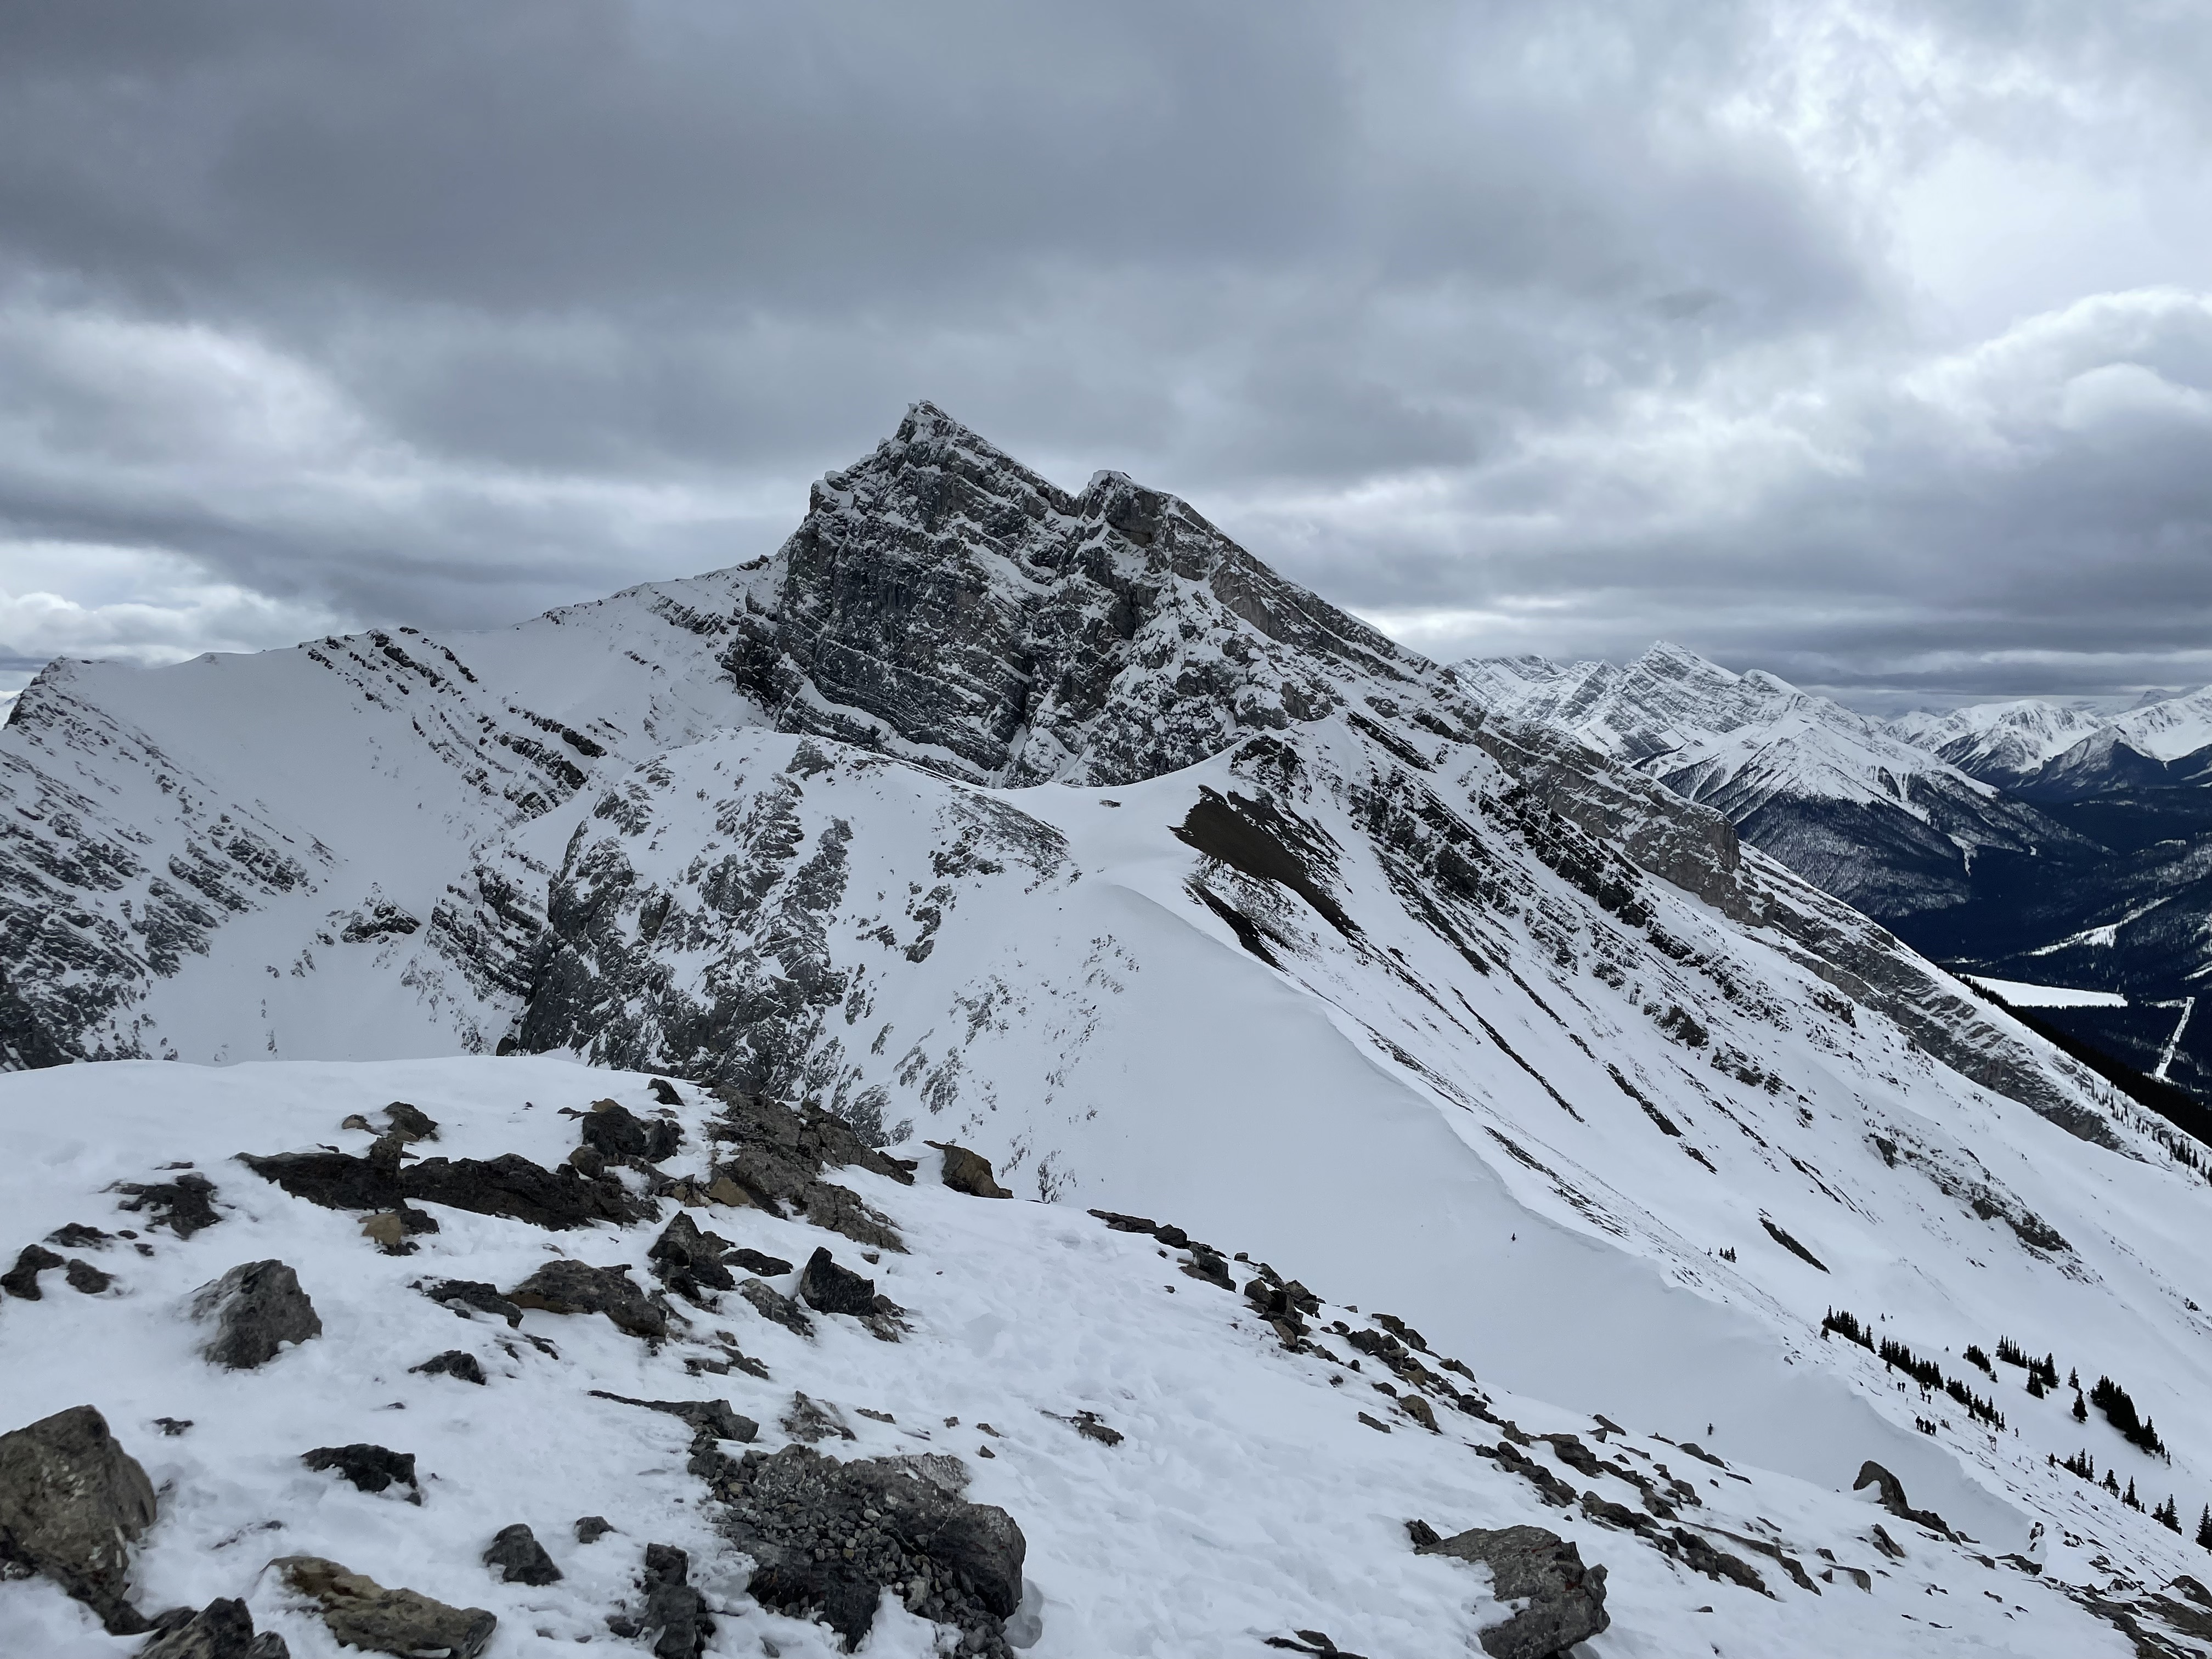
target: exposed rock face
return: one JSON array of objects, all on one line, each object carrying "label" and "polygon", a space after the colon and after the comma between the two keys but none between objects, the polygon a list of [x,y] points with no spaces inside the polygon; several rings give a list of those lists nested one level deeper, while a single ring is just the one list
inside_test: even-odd
[{"label": "exposed rock face", "polygon": [[1551,1659],[1610,1626],[1604,1607],[1606,1568],[1584,1566],[1577,1546],[1541,1528],[1516,1526],[1497,1530],[1471,1529],[1437,1541],[1417,1544],[1416,1553],[1442,1555],[1491,1567],[1493,1595],[1501,1601],[1526,1601],[1526,1605],[1503,1623],[1485,1628],[1479,1639],[1492,1659]]},{"label": "exposed rock face", "polygon": [[689,1553],[676,1547],[655,1543],[646,1546],[643,1577],[647,1594],[643,1626],[654,1638],[654,1659],[697,1659],[714,1628],[702,1593],[688,1583]]},{"label": "exposed rock face", "polygon": [[144,1470],[116,1443],[99,1411],[80,1405],[0,1436],[0,1561],[43,1574],[93,1611],[112,1632],[128,1633],[148,1628],[129,1598],[130,1546],[155,1519],[156,1497]]},{"label": "exposed rock face", "polygon": [[251,1612],[242,1601],[219,1597],[198,1611],[161,1630],[152,1641],[139,1650],[137,1659],[289,1659],[289,1648],[282,1636],[273,1632],[256,1633]]},{"label": "exposed rock face", "polygon": [[880,1590],[890,1587],[917,1613],[963,1632],[963,1651],[1010,1659],[1003,1624],[1019,1607],[1026,1543],[1019,1528],[1004,1510],[965,1501],[966,1472],[957,1459],[939,1455],[837,1462],[800,1445],[769,1456],[750,1451],[738,1462],[720,1455],[695,1459],[694,1465],[728,1507],[726,1528],[733,1544],[759,1562],[749,1588],[763,1604],[796,1614],[819,1613],[854,1647],[872,1628]]},{"label": "exposed rock face", "polygon": [[[890,1088],[848,1048],[871,984],[835,926],[849,908],[857,820],[809,824],[810,792],[887,756],[967,783],[1128,783],[1235,750],[1250,757],[1246,800],[1294,810],[1310,732],[1341,727],[1370,746],[1364,775],[1342,780],[1407,907],[1476,957],[1480,916],[1505,901],[1515,874],[1493,842],[1503,830],[1630,927],[1644,920],[1642,879],[1656,874],[1784,944],[1844,993],[1892,1017],[1935,1057],[2090,1139],[2112,1144],[2087,1083],[1997,1028],[1875,927],[1740,852],[1729,820],[1559,732],[1497,710],[1493,690],[1402,649],[1273,574],[1185,504],[1105,473],[1071,496],[924,404],[872,456],[825,480],[784,550],[754,567],[641,589],[526,624],[532,682],[592,684],[594,707],[559,718],[535,712],[473,644],[375,635],[256,658],[194,718],[250,745],[266,707],[323,699],[386,732],[413,797],[477,852],[424,926],[373,894],[379,851],[328,802],[288,793],[279,732],[252,806],[208,785],[163,744],[191,741],[153,678],[60,665],[27,691],[0,745],[0,790],[23,807],[0,842],[0,943],[17,969],[0,995],[0,1064],[137,1053],[158,1030],[167,981],[191,976],[226,917],[271,911],[353,869],[341,910],[299,909],[340,951],[387,950],[392,971],[441,998],[465,1047],[580,1048],[592,1058],[828,1103],[869,1138],[884,1135]],[[998,795],[909,792],[929,821],[936,871],[876,931],[921,963],[963,892],[993,872],[1039,886],[1073,879],[1060,834]],[[808,738],[775,777],[748,776],[713,807],[714,852],[674,880],[651,872],[650,843],[701,788],[667,758],[714,731],[750,727]],[[1259,954],[1282,954],[1254,906],[1203,876],[1200,897]],[[1322,864],[1291,848],[1312,880],[1227,860],[1222,869],[1339,910]],[[592,803],[564,845],[537,848],[521,827],[581,791]],[[107,823],[100,799],[128,783],[137,822]],[[319,827],[318,842],[277,830],[270,813]],[[851,1237],[867,1222],[830,1199]],[[769,1201],[814,1212],[798,1193]]]},{"label": "exposed rock face", "polygon": [[1882,1506],[1897,1517],[1911,1522],[1948,1539],[1953,1536],[1951,1529],[1935,1511],[1913,1509],[1910,1504],[1899,1478],[1879,1463],[1870,1460],[1864,1462],[1851,1489],[1856,1492],[1874,1485]]},{"label": "exposed rock face", "polygon": [[876,1300],[875,1282],[837,1264],[826,1249],[817,1249],[801,1275],[799,1287],[802,1299],[817,1312],[861,1316],[874,1311]]},{"label": "exposed rock face", "polygon": [[0,1277],[0,1290],[16,1298],[36,1301],[43,1298],[37,1276],[43,1272],[65,1267],[65,1259],[40,1245],[33,1244],[23,1247],[12,1267]]},{"label": "exposed rock face", "polygon": [[270,1260],[237,1266],[195,1293],[191,1308],[194,1319],[215,1324],[216,1330],[201,1351],[213,1363],[229,1369],[255,1369],[274,1358],[285,1344],[302,1342],[322,1334],[322,1322],[293,1269],[280,1261]]},{"label": "exposed rock face", "polygon": [[1010,1191],[998,1184],[990,1161],[968,1149],[944,1142],[929,1141],[926,1143],[943,1154],[941,1182],[947,1187],[978,1197],[1005,1199],[1013,1196]]},{"label": "exposed rock face", "polygon": [[683,1130],[679,1125],[669,1120],[641,1118],[611,1100],[595,1101],[592,1111],[580,1123],[581,1141],[609,1159],[635,1158],[654,1164],[673,1154],[682,1142]]},{"label": "exposed rock face", "polygon": [[687,1213],[678,1212],[648,1251],[656,1276],[672,1291],[695,1301],[702,1301],[709,1290],[734,1290],[737,1279],[724,1261],[737,1249],[731,1242],[710,1232],[703,1232]]},{"label": "exposed rock face", "polygon": [[[591,1181],[569,1164],[550,1170],[513,1153],[487,1160],[432,1158],[402,1166],[396,1141],[386,1156],[360,1157],[330,1152],[240,1156],[247,1167],[293,1195],[333,1209],[392,1212],[407,1218],[410,1200],[473,1212],[508,1217],[557,1231],[601,1221],[622,1224],[641,1218],[644,1207],[614,1180]],[[435,1223],[423,1216],[416,1230],[434,1230]]]},{"label": "exposed rock face", "polygon": [[378,1653],[401,1656],[444,1652],[454,1659],[475,1659],[490,1638],[498,1623],[492,1613],[478,1608],[456,1608],[407,1589],[388,1589],[332,1561],[308,1555],[279,1558],[270,1564],[289,1589],[312,1603],[337,1642]]},{"label": "exposed rock face", "polygon": [[397,1484],[405,1486],[416,1494],[414,1501],[420,1502],[413,1453],[402,1453],[369,1443],[356,1443],[342,1446],[319,1448],[301,1455],[302,1465],[313,1471],[333,1470],[362,1492],[381,1492]]},{"label": "exposed rock face", "polygon": [[646,1294],[628,1276],[628,1267],[595,1267],[564,1258],[545,1263],[507,1296],[519,1308],[541,1310],[559,1314],[604,1313],[617,1328],[635,1336],[657,1340],[667,1334],[669,1316],[665,1307]]}]

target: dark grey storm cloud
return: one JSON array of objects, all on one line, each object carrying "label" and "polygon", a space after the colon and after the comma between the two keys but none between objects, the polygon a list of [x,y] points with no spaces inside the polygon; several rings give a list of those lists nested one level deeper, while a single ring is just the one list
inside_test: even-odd
[{"label": "dark grey storm cloud", "polygon": [[803,511],[806,479],[864,451],[924,396],[1067,483],[1116,465],[1182,494],[1290,572],[1428,650],[1622,653],[1658,635],[1861,696],[2095,690],[2212,679],[2212,177],[2205,168],[2212,27],[2174,9],[1670,4],[747,4],[727,0],[472,0],[472,4],[79,1],[0,15],[0,688],[43,653],[179,655],[387,619],[477,623],[765,551]]}]

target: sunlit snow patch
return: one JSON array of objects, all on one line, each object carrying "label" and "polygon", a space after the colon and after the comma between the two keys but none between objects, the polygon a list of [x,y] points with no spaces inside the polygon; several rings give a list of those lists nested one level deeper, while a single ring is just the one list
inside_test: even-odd
[{"label": "sunlit snow patch", "polygon": [[2123,994],[2070,988],[2031,984],[1977,975],[1961,975],[1971,983],[1998,997],[2012,1006],[2022,1007],[2127,1006],[2127,999]]}]

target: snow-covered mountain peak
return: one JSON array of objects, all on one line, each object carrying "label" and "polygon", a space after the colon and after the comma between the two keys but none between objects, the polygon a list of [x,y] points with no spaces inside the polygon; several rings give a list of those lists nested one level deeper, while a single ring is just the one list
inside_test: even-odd
[{"label": "snow-covered mountain peak", "polygon": [[[33,1231],[82,1240],[84,1202],[157,1164],[310,1146],[352,1181],[349,1109],[398,1089],[382,1074],[266,1097],[224,1086],[188,1140],[155,1146],[139,1091],[117,1091],[96,1133],[58,1108],[89,1059],[408,1060],[430,1055],[455,1158],[533,1160],[510,1176],[689,1208],[765,1246],[872,1223],[854,1188],[744,1188],[763,1173],[694,1114],[685,1162],[577,1158],[562,1103],[607,1090],[652,1116],[650,1073],[714,1088],[820,1109],[853,1145],[958,1140],[1026,1198],[1176,1218],[1093,1271],[1049,1266],[1100,1236],[1061,1208],[975,1227],[949,1204],[868,1190],[922,1248],[878,1265],[910,1311],[919,1426],[1021,1403],[1030,1434],[976,1430],[1001,1491],[1087,1525],[1053,1533],[1042,1652],[1263,1651],[1260,1612],[1079,1645],[1112,1611],[1070,1567],[1127,1498],[1189,1522],[1135,1447],[1109,1504],[1085,1504],[1074,1396],[1205,1455],[1210,1518],[1255,1459],[1310,1496],[1305,1462],[1252,1448],[1342,1431],[1348,1489],[1374,1458],[1480,1457],[1407,1491],[1459,1484],[1475,1517],[1547,1507],[1637,1550],[1652,1593],[1621,1594],[1631,1650],[1671,1651],[1682,1626],[1650,1609],[1717,1605],[1704,1521],[1789,1577],[1761,1581],[1820,1651],[1869,1651],[1871,1611],[1902,1620],[1994,1575],[1972,1638],[1989,1651],[2039,1595],[2087,1617],[2112,1562],[2142,1585],[2171,1583],[2188,1544],[2055,1461],[2088,1448],[2189,1500],[2209,1482],[2200,1153],[2115,1090],[1757,847],[1773,825],[1817,833],[1808,799],[1955,853],[1987,792],[1932,792],[1943,764],[1795,690],[1663,647],[1629,665],[1437,666],[1285,581],[1182,502],[1108,472],[1071,495],[923,404],[873,453],[827,477],[776,556],[472,635],[391,630],[159,671],[58,668],[0,739],[0,1041],[10,1066],[60,1068],[15,1091],[45,1139],[17,1188],[69,1202]],[[235,1227],[131,1270],[167,1367],[191,1364],[179,1298],[239,1259],[295,1250],[365,1314],[347,1339],[343,1388],[288,1407],[351,1416],[418,1383],[348,1369],[374,1333],[447,1326],[347,1217],[297,1206],[243,1166],[216,1178]],[[1124,1323],[1085,1323],[1085,1297],[1177,1310],[1209,1357],[1291,1366],[1303,1405],[1271,1441],[1201,1432],[1219,1402]],[[774,1398],[867,1403],[867,1448],[901,1443],[912,1410],[864,1387],[878,1340],[857,1326],[816,1346],[747,1317],[791,1300],[775,1287],[726,1311],[775,1354]],[[483,1364],[522,1402],[672,1394],[677,1359],[592,1334]],[[1499,1447],[1449,1444],[1422,1422],[1432,1338],[1560,1437],[1633,1417],[1605,1460],[1498,1422]],[[2122,1379],[2174,1449],[2172,1466],[2012,1376],[1950,1353],[2005,1340]],[[970,1386],[1003,1364],[993,1250],[1023,1254],[1018,1295],[1053,1302],[1051,1395]],[[1268,1255],[1394,1313],[1393,1337],[1255,1325],[1299,1306]],[[1209,1307],[1168,1259],[1183,1224],[1256,1254],[1246,1299]],[[464,1205],[422,1255],[496,1252],[501,1284],[548,1268],[526,1223],[482,1228]],[[54,1354],[106,1353],[123,1326],[92,1291],[40,1304]],[[427,1410],[410,1418],[477,1494],[441,1512],[474,1527],[511,1495]],[[1702,1513],[1655,1537],[1632,1477],[1674,1458]],[[591,1231],[589,1273],[645,1276],[668,1252],[631,1224]],[[620,1483],[637,1515],[697,1474],[670,1459]],[[1946,1519],[1849,1492],[1870,1459]],[[1709,1626],[1771,1650],[1767,1596],[1733,1578],[1759,1605]],[[643,1073],[547,1093],[557,1059]],[[1744,831],[1679,792],[1759,794]],[[623,1595],[627,1579],[573,1557],[581,1593]],[[1364,1563],[1411,1517],[1363,1515]],[[389,1553],[445,1587],[465,1581],[421,1547]],[[546,1626],[590,1634],[587,1602],[568,1597]],[[1448,1599],[1407,1652],[1468,1621]],[[160,1401],[122,1389],[143,1434]]]},{"label": "snow-covered mountain peak", "polygon": [[1739,675],[1679,645],[1662,641],[1622,667],[1600,661],[1540,665],[1525,658],[1462,663],[1457,672],[1495,708],[1542,724],[1724,813],[1753,841],[1842,896],[1890,913],[1955,902],[1963,890],[1967,861],[1979,848],[2027,848],[2067,840],[2068,832],[1878,722],[1759,669]]}]

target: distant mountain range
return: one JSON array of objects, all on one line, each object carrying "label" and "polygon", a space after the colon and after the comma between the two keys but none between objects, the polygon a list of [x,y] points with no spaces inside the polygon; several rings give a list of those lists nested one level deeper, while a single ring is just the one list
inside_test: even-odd
[{"label": "distant mountain range", "polygon": [[1663,641],[1626,665],[1519,657],[1470,659],[1455,671],[1486,702],[1563,733],[1729,817],[1746,840],[1887,925],[1922,951],[1957,967],[2000,977],[2124,993],[2127,1007],[2075,1006],[2041,1016],[2132,1066],[2203,1096],[2212,1075],[2212,1020],[2184,1019],[2189,1000],[2212,984],[2212,687],[2112,715],[2044,699],[2019,699],[1879,721],[1759,671],[1740,675]]}]

